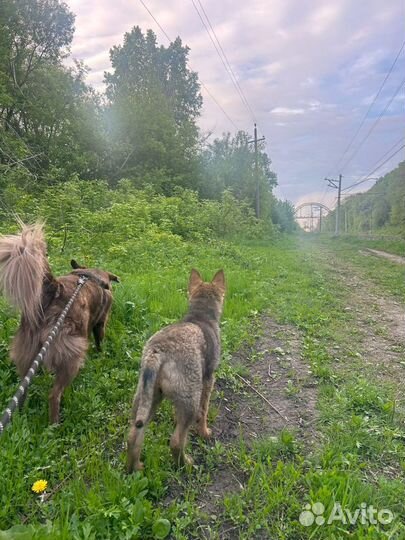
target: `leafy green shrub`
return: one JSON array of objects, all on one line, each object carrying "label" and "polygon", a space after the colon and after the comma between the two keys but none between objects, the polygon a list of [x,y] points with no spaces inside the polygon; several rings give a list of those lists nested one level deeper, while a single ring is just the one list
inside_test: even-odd
[{"label": "leafy green shrub", "polygon": [[217,238],[235,239],[270,238],[274,231],[270,221],[257,220],[248,204],[238,200],[228,191],[224,192],[220,201],[201,200],[195,191],[175,187],[173,196],[169,197],[155,193],[151,187],[140,190],[133,187],[130,181],[124,180],[120,182],[115,190],[109,188],[105,182],[83,181],[74,178],[68,182],[47,187],[40,193],[34,196],[14,185],[5,188],[3,195],[6,205],[24,220],[30,222],[39,219],[45,219],[56,242],[64,243],[67,236],[83,247],[91,249],[97,235],[97,246],[103,245],[109,250],[113,244],[120,254],[125,254],[125,244],[134,240],[161,234],[169,241],[176,242],[175,238],[187,240],[205,240]]}]

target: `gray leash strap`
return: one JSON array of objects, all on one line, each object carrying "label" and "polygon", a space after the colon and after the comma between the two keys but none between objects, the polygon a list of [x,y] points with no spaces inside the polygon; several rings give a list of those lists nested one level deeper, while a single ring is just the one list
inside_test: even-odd
[{"label": "gray leash strap", "polygon": [[89,278],[85,276],[80,276],[78,282],[77,286],[72,296],[62,312],[43,345],[38,354],[33,361],[30,368],[21,383],[17,391],[10,401],[1,418],[0,423],[0,435],[3,433],[4,429],[11,420],[12,414],[19,405],[21,399],[25,393],[37,371],[40,365],[43,361],[48,350],[51,344],[59,332],[67,314],[81,289]]}]

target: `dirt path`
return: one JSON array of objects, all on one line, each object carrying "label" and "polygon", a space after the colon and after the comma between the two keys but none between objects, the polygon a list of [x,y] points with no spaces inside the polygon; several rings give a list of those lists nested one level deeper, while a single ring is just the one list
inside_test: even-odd
[{"label": "dirt path", "polygon": [[[261,335],[250,349],[239,352],[232,357],[231,364],[243,366],[246,373],[243,378],[251,384],[242,383],[242,388],[235,391],[225,379],[218,380],[214,406],[218,408],[218,414],[212,426],[215,439],[229,447],[239,443],[241,438],[248,447],[264,437],[274,437],[275,441],[283,430],[293,433],[299,442],[307,448],[309,453],[317,437],[315,426],[318,415],[316,410],[317,394],[317,387],[308,366],[301,357],[301,336],[294,327],[277,324],[265,315],[261,320]],[[240,472],[229,464],[223,462],[217,468],[205,490],[198,500],[199,509],[208,517],[200,525],[202,537],[209,530],[210,516],[220,515],[223,511],[223,500],[225,496],[242,490],[245,479]],[[220,536],[221,540],[235,538],[233,528],[225,521],[222,526]],[[267,399],[279,412],[269,405]]]},{"label": "dirt path", "polygon": [[323,261],[327,261],[331,279],[339,280],[342,288],[348,290],[346,310],[352,314],[353,322],[348,329],[354,348],[359,351],[362,357],[361,365],[368,367],[364,372],[364,376],[374,378],[378,381],[383,381],[394,387],[400,405],[405,407],[405,305],[381,289],[369,279],[365,278],[348,260],[343,260],[330,250],[327,257],[323,254]]},{"label": "dirt path", "polygon": [[[223,395],[216,403],[220,410],[214,426],[214,435],[223,441],[230,441],[242,435],[245,440],[255,440],[264,434],[277,436],[283,428],[290,430],[303,440],[310,438],[307,427],[314,419],[316,399],[316,387],[308,366],[301,357],[301,337],[295,327],[279,325],[267,317],[263,317],[261,323],[261,336],[250,350],[241,351],[235,354],[231,361],[235,365],[243,366],[248,372],[244,378],[250,385],[242,381],[243,393],[238,395],[222,381],[218,381],[218,388]],[[267,403],[267,399],[277,410]],[[263,397],[258,396],[256,389]]]},{"label": "dirt path", "polygon": [[382,291],[369,280],[362,277],[356,271],[347,261],[343,261],[330,254],[329,260],[331,275],[331,280],[335,276],[349,292],[347,310],[352,312],[354,320],[354,327],[359,330],[361,347],[366,356],[366,361],[378,366],[382,366],[393,373],[397,370],[405,377],[405,369],[400,362],[404,360],[403,356],[405,351],[405,306],[400,302]]},{"label": "dirt path", "polygon": [[370,253],[377,256],[385,258],[393,262],[400,264],[405,265],[405,257],[403,257],[389,253],[384,251],[368,248],[364,249],[366,251],[360,250],[361,253],[366,254]]},{"label": "dirt path", "polygon": [[[228,377],[220,378],[217,382],[212,407],[218,411],[212,425],[214,440],[212,446],[217,441],[228,450],[238,449],[241,439],[248,448],[262,438],[273,438],[276,442],[283,430],[291,432],[308,455],[320,445],[321,436],[317,429],[317,386],[309,367],[302,357],[302,336],[295,327],[277,324],[266,315],[260,319],[259,336],[253,345],[235,354],[231,359],[231,365],[243,367],[240,372],[249,384],[242,382],[236,377],[236,387]],[[331,251],[327,257],[315,251],[313,257],[319,256],[321,267],[347,291],[345,308],[352,318],[347,330],[347,341],[361,356],[357,363],[357,369],[364,369],[364,376],[395,384],[399,403],[405,406],[405,307],[362,276],[356,268]],[[210,539],[212,530],[216,530],[218,515],[222,520],[218,538],[222,540],[236,539],[234,526],[224,518],[224,497],[242,491],[247,480],[239,469],[226,459],[218,459],[210,478],[196,501],[202,517],[197,525],[199,537]],[[384,467],[384,474],[394,478],[401,474],[397,467],[387,460]],[[353,357],[348,357],[342,369],[350,369],[349,362],[353,362]]]},{"label": "dirt path", "polygon": [[[240,351],[232,357],[231,364],[244,367],[244,377],[263,397],[259,396],[249,385],[243,383],[242,390],[235,391],[226,379],[217,380],[214,404],[219,410],[212,427],[215,439],[230,448],[238,444],[241,437],[248,447],[264,436],[278,438],[284,429],[292,432],[308,454],[319,446],[320,436],[316,429],[318,415],[316,407],[317,399],[317,387],[308,366],[301,356],[302,337],[295,327],[277,324],[268,317],[263,316],[260,325],[261,329],[260,336],[250,349]],[[405,310],[403,305],[386,295],[370,282],[364,279],[346,262],[331,253],[327,263],[331,274],[349,291],[346,309],[354,317],[350,327],[356,331],[355,343],[361,354],[361,365],[366,366],[365,375],[398,383],[398,399],[405,395]],[[205,490],[197,500],[199,508],[206,517],[199,524],[200,538],[210,538],[210,516],[223,515],[223,500],[225,496],[242,490],[246,480],[241,472],[230,464],[222,462],[218,464]],[[221,540],[235,539],[235,529],[225,520],[222,525],[220,533]],[[400,473],[388,462],[384,471],[386,475],[396,477]],[[266,403],[267,399],[277,408],[278,412]],[[351,335],[348,341],[354,341]]]}]

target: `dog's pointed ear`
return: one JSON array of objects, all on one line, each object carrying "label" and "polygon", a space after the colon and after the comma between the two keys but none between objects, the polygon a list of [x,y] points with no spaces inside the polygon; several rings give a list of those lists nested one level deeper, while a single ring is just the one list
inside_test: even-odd
[{"label": "dog's pointed ear", "polygon": [[71,261],[71,265],[73,269],[85,269],[86,267],[80,265],[75,261],[77,260],[72,259]]},{"label": "dog's pointed ear", "polygon": [[112,273],[108,272],[108,276],[111,282],[112,281],[119,283],[120,281],[117,275],[116,275]]},{"label": "dog's pointed ear", "polygon": [[191,271],[189,280],[188,289],[189,294],[191,295],[196,288],[203,282],[202,278],[200,274],[197,270],[193,268]]},{"label": "dog's pointed ear", "polygon": [[226,285],[224,272],[221,268],[214,276],[211,283],[221,290],[222,293],[224,293],[226,289]]}]

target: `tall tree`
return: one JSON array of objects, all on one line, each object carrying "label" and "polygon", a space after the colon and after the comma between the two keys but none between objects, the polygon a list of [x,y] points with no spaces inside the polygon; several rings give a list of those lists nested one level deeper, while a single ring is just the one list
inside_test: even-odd
[{"label": "tall tree", "polygon": [[[229,189],[239,200],[246,199],[254,207],[256,187],[255,155],[253,145],[248,142],[252,139],[247,132],[239,131],[234,137],[230,133],[224,134],[222,138],[216,139],[208,145],[203,154],[204,167],[207,174],[207,179],[203,189],[203,195],[217,199],[224,190]],[[260,188],[263,209],[269,213],[271,204],[271,193],[273,188],[277,183],[276,174],[270,170],[271,161],[264,149],[264,144],[259,142],[258,159],[258,168]]]},{"label": "tall tree", "polygon": [[34,74],[46,65],[58,65],[67,54],[73,37],[74,27],[74,16],[68,9],[65,3],[55,0],[2,0],[0,20],[0,29],[2,54],[1,59],[1,71],[6,91],[9,97],[6,103],[0,104],[0,111],[5,130],[11,129],[10,124],[18,130],[20,126],[19,114],[27,104],[27,99],[25,91]]},{"label": "tall tree", "polygon": [[189,183],[189,188],[195,175],[198,134],[196,123],[202,104],[197,74],[187,67],[189,49],[178,38],[166,48],[158,45],[155,34],[149,29],[144,35],[139,27],[134,27],[131,32],[125,34],[123,46],[114,46],[110,51],[113,73],[105,73],[106,92],[109,103],[107,117],[111,135],[115,142],[117,171],[117,177],[124,176],[135,177],[142,180],[146,176],[149,182],[156,171],[164,171],[170,182],[164,186],[164,191],[170,191],[172,185]]},{"label": "tall tree", "polygon": [[52,177],[52,182],[76,173],[83,177],[94,177],[100,173],[100,157],[103,153],[99,99],[93,90],[85,84],[86,69],[79,62],[72,68],[65,67],[62,61],[68,54],[74,31],[74,16],[63,2],[56,0],[1,0],[0,23],[0,160],[9,176],[16,170],[15,178],[21,173],[43,178]]},{"label": "tall tree", "polygon": [[[393,228],[403,235],[405,234],[405,162],[402,162],[394,169],[379,179],[372,188],[365,192],[352,195],[345,200],[342,205],[342,229],[349,233],[364,232],[374,231],[383,228]],[[334,230],[335,212],[333,211],[328,216],[325,221],[326,230]]]}]

